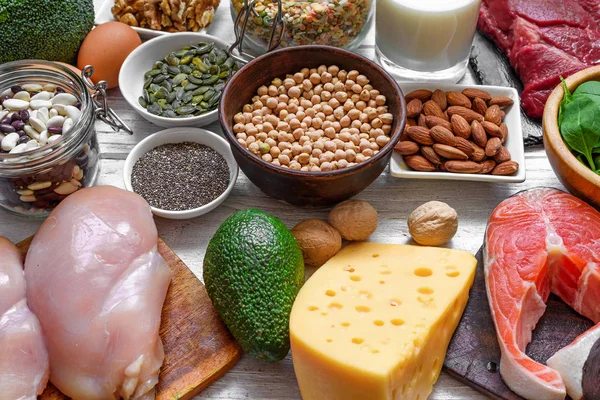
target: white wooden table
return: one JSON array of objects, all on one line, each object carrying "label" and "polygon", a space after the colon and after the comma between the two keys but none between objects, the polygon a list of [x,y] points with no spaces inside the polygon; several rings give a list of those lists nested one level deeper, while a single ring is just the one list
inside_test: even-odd
[{"label": "white wooden table", "polygon": [[[476,253],[482,244],[485,227],[489,216],[496,205],[512,194],[531,187],[544,186],[562,188],[547,160],[542,146],[526,149],[527,181],[521,184],[497,184],[469,182],[406,180],[393,178],[387,170],[368,188],[356,197],[368,201],[378,210],[380,217],[379,227],[369,240],[386,243],[409,243],[406,221],[411,211],[424,202],[434,200],[445,201],[457,210],[460,221],[458,233],[448,246]],[[202,277],[202,262],[208,242],[220,224],[232,213],[250,207],[260,208],[278,217],[290,228],[302,220],[313,217],[326,219],[329,208],[297,208],[267,197],[240,172],[235,188],[226,201],[212,213],[192,220],[178,221],[155,218],[159,234],[198,277]],[[301,399],[292,366],[291,355],[280,363],[266,364],[245,357],[223,377],[200,394],[196,399],[247,399],[266,400]],[[102,123],[96,124],[102,153],[101,170],[98,184],[123,187],[122,172],[125,158],[133,146],[148,135],[162,129],[145,121],[125,102],[118,89],[110,90],[110,105],[134,130],[134,135],[115,133]],[[16,243],[35,233],[41,221],[24,219],[0,209],[0,233]],[[487,398],[442,372],[430,399],[484,399]],[[223,1],[208,32],[231,43],[234,37],[228,2]],[[358,52],[370,57],[374,54],[374,36],[372,32]],[[205,128],[222,134],[220,127],[215,123]],[[471,74],[466,75],[464,82],[472,82]]]}]

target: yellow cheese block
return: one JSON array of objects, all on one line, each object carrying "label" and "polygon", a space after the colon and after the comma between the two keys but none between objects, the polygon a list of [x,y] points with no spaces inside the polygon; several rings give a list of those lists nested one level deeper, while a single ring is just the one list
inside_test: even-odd
[{"label": "yellow cheese block", "polygon": [[465,308],[477,263],[475,257],[467,252],[440,248],[382,244],[363,242],[349,245],[314,273],[301,290],[295,301],[291,314],[290,329],[293,363],[303,400],[410,400],[425,400],[431,392],[441,370],[448,344]]}]

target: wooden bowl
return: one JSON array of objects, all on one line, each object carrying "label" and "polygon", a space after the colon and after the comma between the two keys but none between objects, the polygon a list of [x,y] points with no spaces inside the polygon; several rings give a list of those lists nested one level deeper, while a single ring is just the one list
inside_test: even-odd
[{"label": "wooden bowl", "polygon": [[[239,166],[246,176],[267,195],[294,205],[327,205],[336,203],[358,194],[373,182],[386,167],[406,122],[406,106],[404,97],[396,81],[379,66],[366,58],[346,50],[325,46],[301,46],[277,50],[257,58],[239,70],[230,80],[224,90],[219,107],[219,119],[226,138],[230,143],[235,158]],[[252,154],[238,143],[233,132],[233,118],[256,93],[258,86],[267,85],[276,77],[283,79],[286,74],[298,72],[303,68],[314,68],[323,65],[336,65],[347,71],[356,70],[368,77],[372,86],[386,96],[389,111],[394,117],[389,143],[370,159],[354,166],[329,172],[309,172],[293,170],[271,164]]]},{"label": "wooden bowl", "polygon": [[[558,127],[558,115],[559,107],[564,95],[562,85],[558,85],[553,91],[546,103],[543,116],[544,146],[551,166],[561,182],[571,193],[583,199],[596,207],[600,209],[600,177],[580,162],[571,152],[563,140]],[[592,80],[600,81],[600,66],[596,66],[581,71],[569,77],[566,81],[568,88],[572,92],[582,83]]]}]

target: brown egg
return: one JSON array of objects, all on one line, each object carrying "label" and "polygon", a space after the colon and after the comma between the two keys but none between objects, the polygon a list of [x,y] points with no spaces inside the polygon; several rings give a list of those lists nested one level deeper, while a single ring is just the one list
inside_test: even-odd
[{"label": "brown egg", "polygon": [[91,65],[95,68],[92,77],[94,83],[104,79],[108,84],[108,88],[118,87],[118,77],[120,69],[124,61],[127,57],[135,48],[141,44],[141,40],[137,33],[129,26],[120,22],[108,22],[98,26],[89,33],[83,42],[79,50],[78,56],[77,67],[82,70],[86,65]]}]

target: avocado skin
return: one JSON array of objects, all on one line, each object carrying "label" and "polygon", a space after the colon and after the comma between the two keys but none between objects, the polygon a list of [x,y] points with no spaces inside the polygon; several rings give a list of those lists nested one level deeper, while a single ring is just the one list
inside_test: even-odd
[{"label": "avocado skin", "polygon": [[203,277],[208,294],[214,306],[245,353],[265,362],[275,362],[285,358],[290,349],[289,326],[290,313],[295,299],[304,281],[304,264],[301,250],[293,235],[280,220],[260,210],[248,209],[236,213],[228,218],[218,229],[208,245],[203,266]]}]

